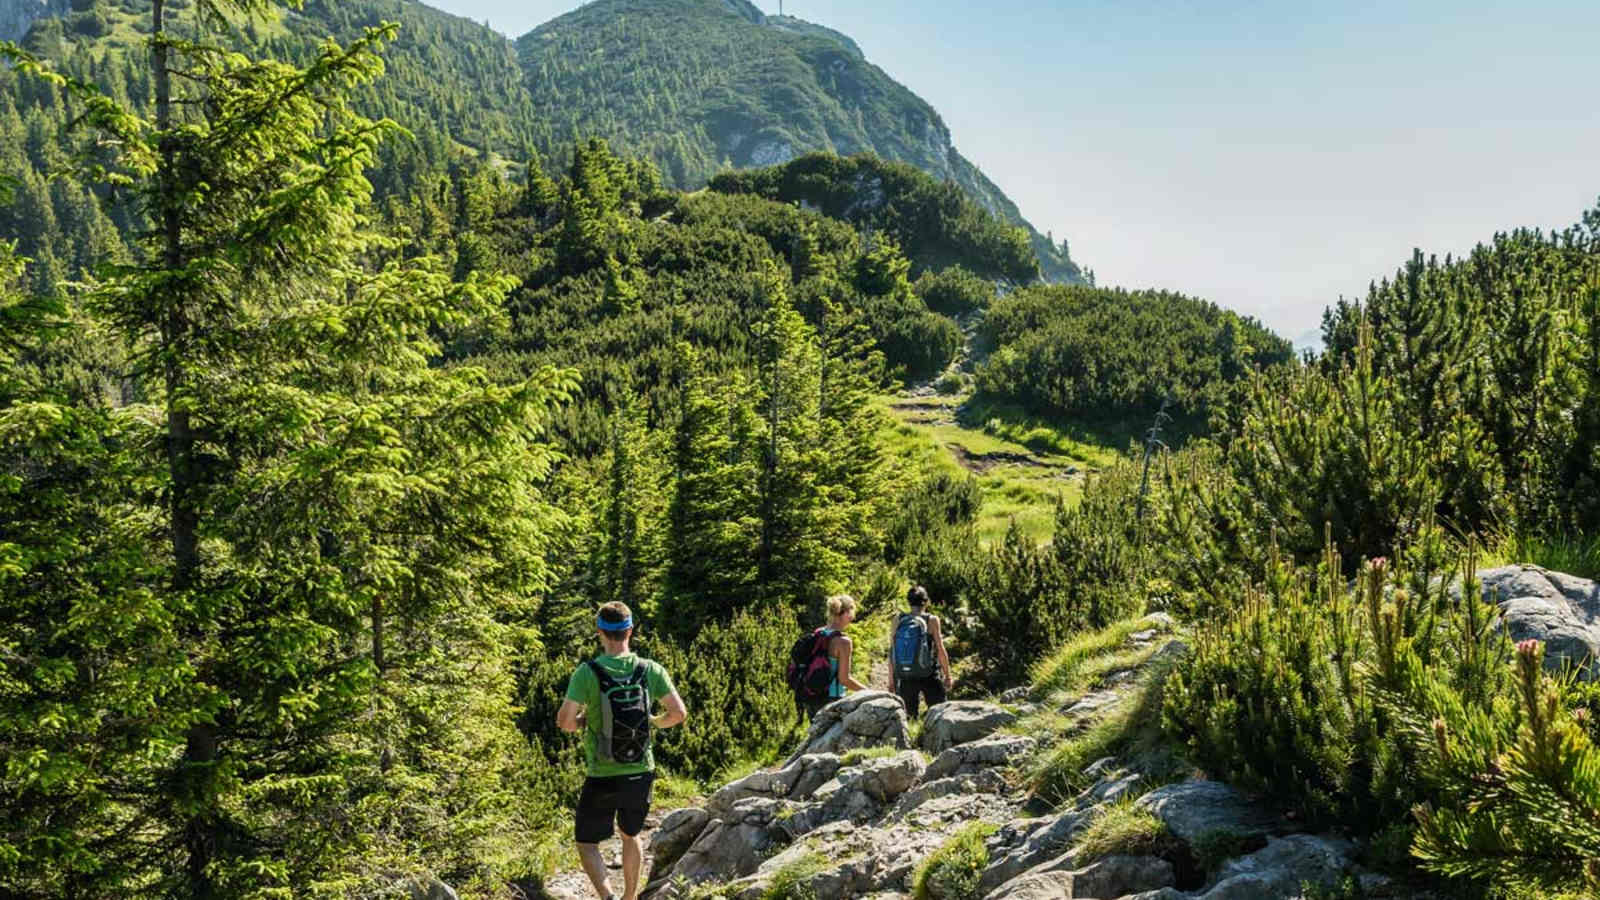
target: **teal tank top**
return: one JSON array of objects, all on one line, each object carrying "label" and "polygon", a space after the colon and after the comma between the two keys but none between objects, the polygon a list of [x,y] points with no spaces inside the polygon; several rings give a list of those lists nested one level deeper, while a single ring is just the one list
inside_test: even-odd
[{"label": "teal tank top", "polygon": [[[844,698],[846,691],[838,679],[838,659],[832,656],[830,647],[829,663],[832,679],[828,691],[828,697],[832,699]],[[824,628],[824,632],[831,637],[838,636],[839,632]]]}]

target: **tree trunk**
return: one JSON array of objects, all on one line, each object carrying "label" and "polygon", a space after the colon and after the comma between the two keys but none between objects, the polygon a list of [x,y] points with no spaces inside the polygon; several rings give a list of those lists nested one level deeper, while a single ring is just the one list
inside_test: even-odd
[{"label": "tree trunk", "polygon": [[[186,375],[182,358],[190,329],[181,295],[168,294],[160,298],[165,309],[153,310],[160,332],[167,412],[171,532],[174,557],[173,587],[178,594],[196,589],[199,578],[197,487],[194,438],[189,411],[184,407]],[[214,725],[196,722],[187,733],[180,780],[188,810],[184,838],[189,895],[202,900],[216,895],[216,886],[209,870],[218,846],[218,826],[213,795],[212,773],[218,753],[218,736]],[[177,198],[178,153],[172,134],[171,50],[166,41],[166,0],[154,0],[152,7],[152,58],[161,161],[157,181],[163,267],[171,274],[184,265],[181,210]]]}]

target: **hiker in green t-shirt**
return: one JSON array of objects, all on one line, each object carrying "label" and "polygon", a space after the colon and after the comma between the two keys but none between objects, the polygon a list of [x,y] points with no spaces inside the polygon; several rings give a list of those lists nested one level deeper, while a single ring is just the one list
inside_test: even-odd
[{"label": "hiker in green t-shirt", "polygon": [[[643,853],[638,838],[649,810],[654,768],[650,730],[675,727],[686,719],[686,708],[662,665],[637,656],[628,649],[634,625],[628,606],[616,601],[601,607],[596,622],[603,653],[579,665],[569,680],[565,700],[557,715],[557,726],[568,732],[582,731],[588,771],[576,811],[575,836],[582,865],[601,900],[614,900],[598,844],[612,836],[614,825],[621,833],[625,890],[621,900],[637,900]],[[662,713],[651,716],[651,704],[659,701]]]}]

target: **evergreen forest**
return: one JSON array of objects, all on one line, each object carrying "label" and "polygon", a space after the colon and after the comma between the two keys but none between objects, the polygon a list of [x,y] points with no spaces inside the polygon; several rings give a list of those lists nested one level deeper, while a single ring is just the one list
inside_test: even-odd
[{"label": "evergreen forest", "polygon": [[[671,670],[692,715],[657,739],[661,803],[697,795],[786,755],[805,729],[781,680],[790,645],[840,592],[861,601],[860,654],[878,656],[909,585],[924,584],[947,621],[960,698],[990,697],[1025,683],[1084,636],[1157,610],[1173,617],[1191,648],[1154,694],[1143,741],[1360,842],[1366,865],[1418,890],[1485,898],[1590,897],[1600,891],[1600,692],[1540,641],[1511,642],[1476,589],[1476,567],[1518,561],[1600,578],[1600,205],[1559,229],[1496,233],[1461,258],[1397,252],[1398,268],[1325,312],[1322,353],[1302,356],[1258,321],[1179,293],[1095,287],[1008,208],[885,150],[883,77],[842,35],[775,19],[766,93],[654,63],[649,36],[603,0],[509,45],[487,29],[397,0],[84,0],[0,53],[0,708],[0,897],[379,898],[437,878],[465,897],[500,898],[570,867],[571,813],[583,776],[579,747],[553,723],[569,674],[592,651],[596,605],[619,599],[635,610],[637,649]],[[955,424],[1038,448],[1092,447],[1042,505],[1049,533],[985,532],[986,470],[902,421],[904,397],[948,397]],[[714,119],[810,90],[825,71],[865,99],[788,142],[834,149],[734,171],[666,123],[675,103]],[[589,42],[641,53],[603,103]],[[1044,759],[1030,778],[1043,803],[1061,783]],[[736,38],[711,29],[690,62]]]}]

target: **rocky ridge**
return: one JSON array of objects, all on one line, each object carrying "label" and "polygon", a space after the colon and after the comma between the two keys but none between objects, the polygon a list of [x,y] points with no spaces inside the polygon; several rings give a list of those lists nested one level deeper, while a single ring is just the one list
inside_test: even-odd
[{"label": "rocky ridge", "polygon": [[22,39],[35,21],[43,18],[63,16],[71,10],[71,0],[0,0],[0,41],[18,42]]},{"label": "rocky ridge", "polygon": [[[928,709],[914,742],[901,705],[892,695],[871,690],[825,707],[795,751],[782,765],[726,783],[698,806],[669,812],[648,840],[650,879],[644,896],[667,900],[769,900],[776,897],[907,899],[915,894],[918,872],[937,851],[974,823],[984,823],[986,861],[974,884],[927,878],[922,895],[932,900],[1096,898],[1103,900],[1214,900],[1301,896],[1305,887],[1355,880],[1370,898],[1403,894],[1385,879],[1357,867],[1358,847],[1339,836],[1300,833],[1281,812],[1220,782],[1192,776],[1162,784],[1135,761],[1107,756],[1082,772],[1087,788],[1059,804],[1045,805],[1029,790],[1024,773],[1062,734],[1022,733],[1040,707],[1020,689],[995,702],[955,701]],[[1177,663],[1187,648],[1158,620],[1157,627],[1136,632],[1119,649],[1143,660],[1130,669],[1106,672],[1075,699],[1049,698],[1043,705],[1072,723],[1065,735],[1080,734],[1136,698],[1150,668]],[[1088,851],[1083,839],[1106,813],[1131,808],[1160,820],[1165,842],[1160,852],[1098,854]],[[589,896],[581,879],[552,883],[549,895],[567,900]]]}]

